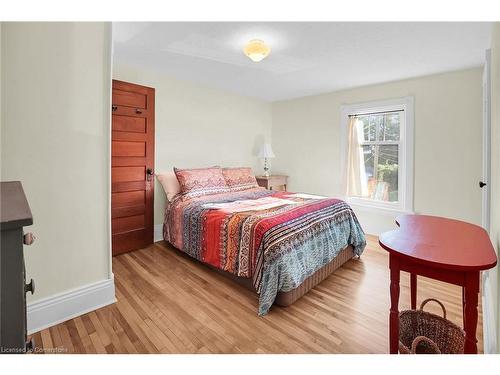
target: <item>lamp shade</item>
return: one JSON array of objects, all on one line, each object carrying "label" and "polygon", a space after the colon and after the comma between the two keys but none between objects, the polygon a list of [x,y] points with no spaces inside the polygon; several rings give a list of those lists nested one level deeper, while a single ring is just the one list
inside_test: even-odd
[{"label": "lamp shade", "polygon": [[272,149],[271,144],[267,143],[266,143],[261,146],[258,156],[260,158],[274,158],[275,156],[275,155]]}]

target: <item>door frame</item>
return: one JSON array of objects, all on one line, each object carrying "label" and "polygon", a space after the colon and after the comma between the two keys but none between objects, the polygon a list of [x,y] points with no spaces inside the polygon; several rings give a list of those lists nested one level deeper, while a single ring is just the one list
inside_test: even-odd
[{"label": "door frame", "polygon": [[491,52],[488,48],[485,53],[485,62],[483,70],[482,87],[483,96],[482,101],[483,126],[482,127],[482,182],[487,183],[482,189],[482,202],[481,223],[483,228],[489,233],[490,227],[490,218],[491,210],[490,203],[491,195],[490,191],[491,175]]},{"label": "door frame", "polygon": [[[490,188],[491,178],[491,52],[488,48],[485,53],[485,62],[483,70],[482,91],[483,95],[482,102],[483,124],[482,144],[483,148],[482,157],[482,181],[486,183],[482,190],[482,212],[481,223],[483,228],[489,233],[490,228],[491,210],[490,204],[491,194]],[[484,352],[488,354],[497,353],[496,324],[493,302],[493,295],[490,274],[490,270],[485,270],[482,274],[481,292],[482,298],[483,322],[483,344]]]}]

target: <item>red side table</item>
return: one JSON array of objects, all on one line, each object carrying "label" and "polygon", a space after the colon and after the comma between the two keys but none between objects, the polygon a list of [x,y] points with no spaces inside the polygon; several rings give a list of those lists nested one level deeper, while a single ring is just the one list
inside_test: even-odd
[{"label": "red side table", "polygon": [[497,258],[487,232],[479,226],[456,220],[424,215],[401,215],[396,220],[399,229],[383,233],[379,238],[379,244],[389,252],[391,306],[390,311],[390,354],[398,354],[399,330],[399,313],[398,309],[400,289],[399,285],[400,277],[400,271],[410,272],[411,304],[412,309],[416,309],[417,285],[417,275],[423,276],[461,286],[463,303],[463,323],[466,334],[465,353],[477,353],[477,343],[476,332],[478,317],[477,309],[480,279],[480,271],[492,268],[497,264]]}]

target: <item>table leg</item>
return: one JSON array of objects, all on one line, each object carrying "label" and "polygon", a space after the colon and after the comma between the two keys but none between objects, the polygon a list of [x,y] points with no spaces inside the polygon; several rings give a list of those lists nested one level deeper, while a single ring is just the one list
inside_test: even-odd
[{"label": "table leg", "polygon": [[390,255],[390,289],[391,305],[390,309],[389,330],[390,350],[390,354],[398,354],[399,334],[399,313],[398,309],[400,289],[399,283],[400,281],[400,273],[399,264],[398,260],[394,257]]},{"label": "table leg", "polygon": [[466,305],[465,302],[466,302],[465,297],[465,287],[462,287],[462,311],[463,323],[463,327],[467,326],[466,325],[466,321],[465,306]]},{"label": "table leg", "polygon": [[417,275],[412,273],[410,275],[410,279],[411,299],[411,309],[416,309],[417,293]]},{"label": "table leg", "polygon": [[476,333],[478,317],[478,312],[477,308],[478,304],[479,284],[479,272],[468,272],[466,276],[464,291],[465,297],[465,323],[464,330],[466,334],[464,352],[467,354],[477,354],[477,342]]}]

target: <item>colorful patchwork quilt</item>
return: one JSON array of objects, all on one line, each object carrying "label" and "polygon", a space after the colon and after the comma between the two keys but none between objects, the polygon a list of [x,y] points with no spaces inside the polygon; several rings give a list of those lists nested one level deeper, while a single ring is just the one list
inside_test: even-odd
[{"label": "colorful patchwork quilt", "polygon": [[168,204],[165,214],[164,238],[176,247],[196,259],[238,276],[252,279],[254,287],[259,294],[259,315],[265,315],[269,310],[278,292],[286,292],[296,288],[309,276],[335,258],[342,249],[349,245],[353,246],[355,255],[361,255],[366,244],[364,233],[352,209],[344,201],[314,195],[286,192],[274,192],[257,187],[242,191],[226,192],[193,197],[178,195]]}]

